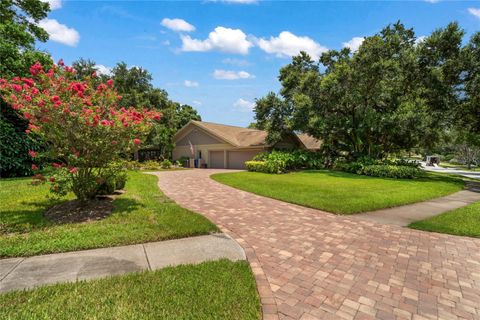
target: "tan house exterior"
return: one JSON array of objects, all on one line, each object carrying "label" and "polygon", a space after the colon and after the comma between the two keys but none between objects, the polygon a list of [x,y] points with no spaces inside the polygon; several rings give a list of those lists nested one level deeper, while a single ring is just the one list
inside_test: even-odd
[{"label": "tan house exterior", "polygon": [[173,151],[173,160],[178,160],[183,157],[199,159],[204,166],[212,168],[245,169],[244,162],[250,160],[258,153],[269,150],[273,148],[286,149],[301,148],[314,150],[320,148],[320,142],[314,138],[307,135],[298,135],[270,146],[266,141],[267,132],[260,130],[239,127],[199,121],[191,121],[178,131],[174,137],[175,147]]}]

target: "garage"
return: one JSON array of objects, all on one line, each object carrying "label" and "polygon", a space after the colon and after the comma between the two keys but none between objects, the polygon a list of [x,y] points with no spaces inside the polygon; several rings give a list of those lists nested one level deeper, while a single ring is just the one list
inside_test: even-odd
[{"label": "garage", "polygon": [[228,168],[231,169],[245,169],[245,167],[244,162],[252,160],[254,156],[258,154],[260,150],[253,150],[248,151],[229,151],[228,154]]},{"label": "garage", "polygon": [[210,151],[209,154],[209,167],[212,168],[224,168],[224,152],[223,150],[221,151]]}]

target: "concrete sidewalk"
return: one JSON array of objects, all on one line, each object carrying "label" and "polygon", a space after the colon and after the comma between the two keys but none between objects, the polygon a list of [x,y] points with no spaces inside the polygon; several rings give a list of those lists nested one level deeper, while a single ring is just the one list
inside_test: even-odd
[{"label": "concrete sidewalk", "polygon": [[447,196],[413,204],[389,208],[357,214],[350,216],[354,219],[360,219],[372,221],[379,223],[401,226],[406,226],[413,222],[426,219],[446,212],[466,206],[475,202],[480,201],[480,192],[478,183],[467,182],[466,185],[467,190],[463,190]]},{"label": "concrete sidewalk", "polygon": [[26,289],[49,284],[99,278],[103,277],[147,270],[153,270],[175,265],[197,263],[225,258],[235,261],[247,259],[243,250],[233,239],[224,234],[209,235],[165,241],[126,246],[53,254],[23,258],[0,259],[0,293],[20,289]]}]

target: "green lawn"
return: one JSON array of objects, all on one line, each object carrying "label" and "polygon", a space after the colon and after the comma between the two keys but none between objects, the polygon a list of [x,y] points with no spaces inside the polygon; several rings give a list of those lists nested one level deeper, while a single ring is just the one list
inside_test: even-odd
[{"label": "green lawn", "polygon": [[409,180],[377,178],[327,170],[306,171],[277,175],[252,172],[224,173],[212,175],[214,180],[249,192],[305,206],[340,214],[351,214],[412,203],[447,195],[463,189],[464,184],[461,179],[435,174],[428,174],[425,178]]},{"label": "green lawn", "polygon": [[260,319],[260,304],[253,275],[247,262],[233,262],[226,260],[208,262],[198,265],[189,265],[167,268],[152,272],[146,272],[113,277],[86,282],[69,283],[43,287],[29,291],[19,291],[0,295],[0,319],[76,319],[217,319]]},{"label": "green lawn", "polygon": [[467,165],[451,163],[447,162],[441,162],[440,167],[448,168],[452,168],[467,171],[471,171],[473,172],[478,171],[478,167],[472,166],[469,170]]},{"label": "green lawn", "polygon": [[409,227],[416,229],[456,235],[475,237],[480,237],[480,202],[479,202],[448,212],[442,214],[428,219],[415,222],[409,225]]},{"label": "green lawn", "polygon": [[49,253],[79,250],[93,248],[115,246],[199,235],[217,231],[217,227],[204,217],[182,208],[167,198],[159,189],[157,185],[157,177],[139,172],[129,172],[129,179],[126,186],[126,192],[114,201],[115,209],[112,215],[100,221],[86,223],[66,224],[54,224],[45,219],[42,214],[45,209],[56,203],[47,199],[48,185],[32,186],[29,178],[0,180],[0,257],[26,256]]}]

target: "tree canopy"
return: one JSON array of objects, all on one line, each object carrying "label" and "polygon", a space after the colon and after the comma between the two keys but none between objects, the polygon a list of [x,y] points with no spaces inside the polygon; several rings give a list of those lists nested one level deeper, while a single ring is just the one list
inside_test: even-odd
[{"label": "tree canopy", "polygon": [[416,38],[414,31],[397,22],[386,27],[377,34],[365,38],[358,51],[354,52],[347,48],[324,52],[317,63],[304,52],[293,58],[291,63],[281,68],[279,77],[281,88],[279,94],[271,93],[256,101],[255,114],[257,126],[267,130],[269,141],[277,141],[294,132],[305,132],[323,141],[322,151],[331,157],[344,156],[351,159],[362,157],[382,158],[390,154],[422,146],[429,146],[438,141],[441,132],[467,119],[465,113],[472,118],[466,121],[471,125],[479,120],[478,109],[479,62],[478,33],[474,35],[467,46],[462,46],[463,31],[455,22],[437,30],[424,39]]}]

